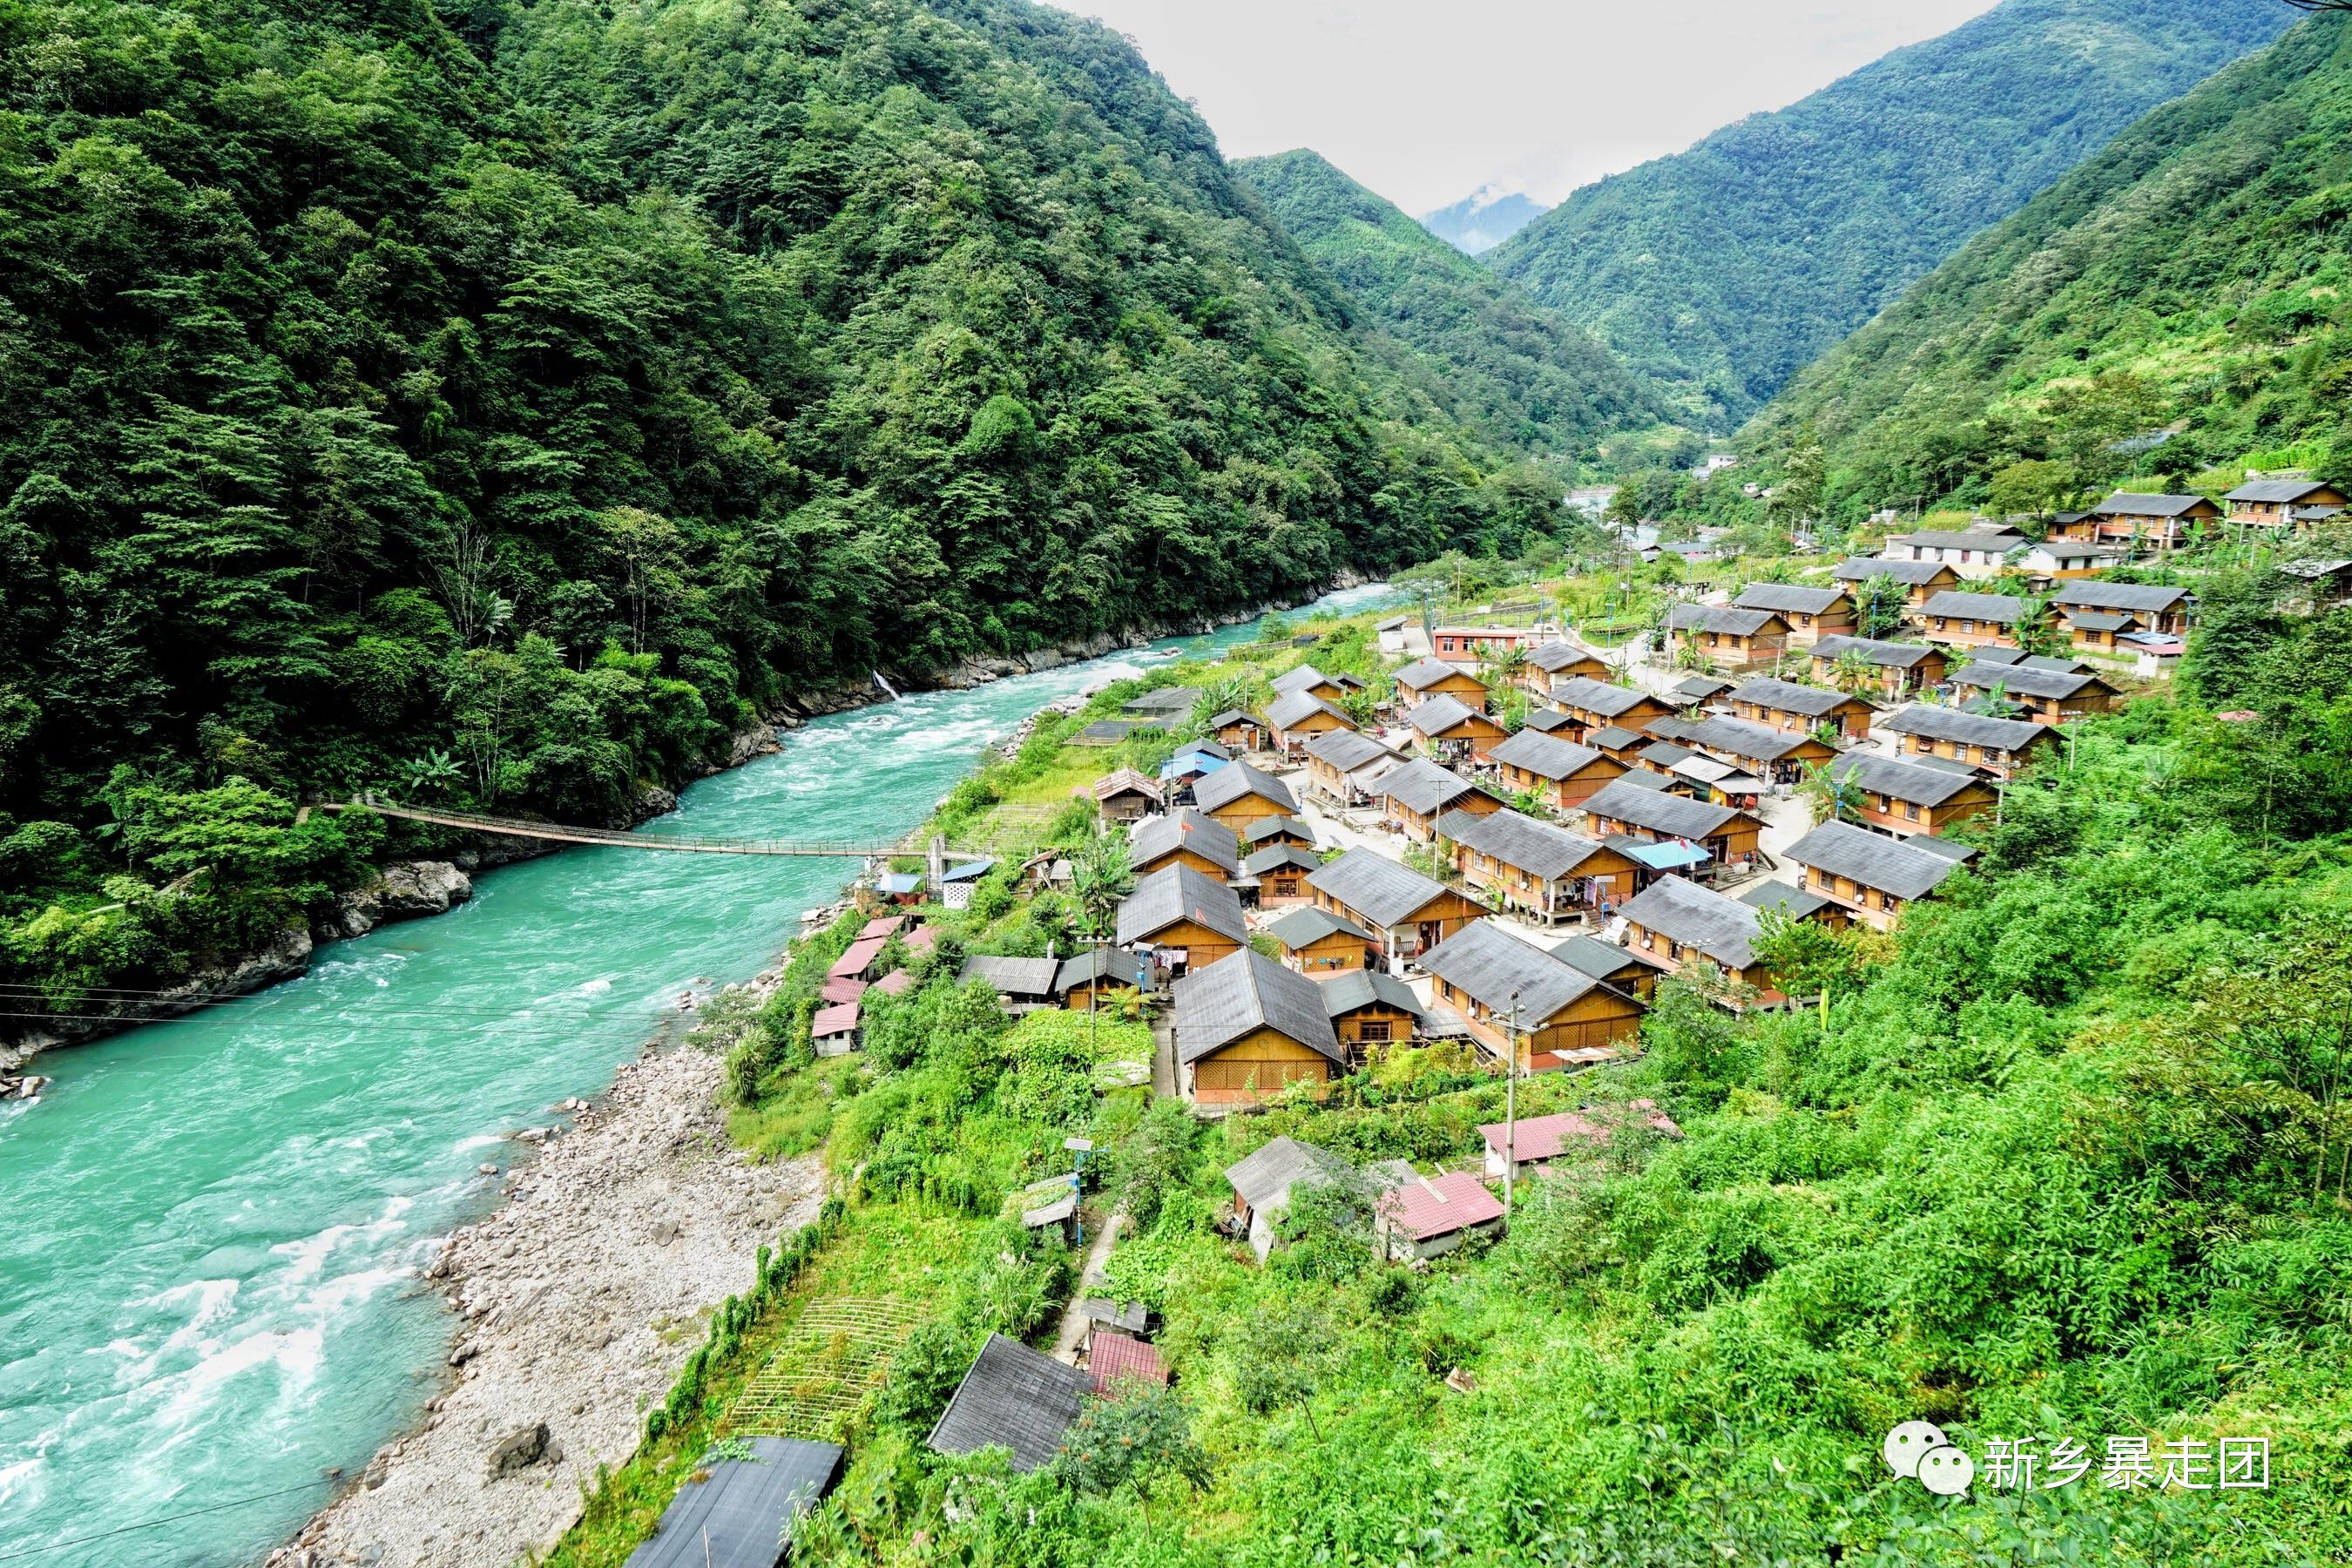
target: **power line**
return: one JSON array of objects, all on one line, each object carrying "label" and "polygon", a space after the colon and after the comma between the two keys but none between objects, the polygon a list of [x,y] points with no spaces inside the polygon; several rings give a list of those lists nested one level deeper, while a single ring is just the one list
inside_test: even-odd
[{"label": "power line", "polygon": [[322,1479],[278,1490],[152,1519],[84,1537],[57,1542],[39,1546],[0,1554],[0,1563],[14,1561],[104,1540],[124,1534],[309,1490],[330,1483]]}]

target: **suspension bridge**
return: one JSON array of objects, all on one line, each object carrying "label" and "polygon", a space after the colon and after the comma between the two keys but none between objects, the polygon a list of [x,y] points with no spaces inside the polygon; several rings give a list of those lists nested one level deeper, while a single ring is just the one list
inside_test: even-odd
[{"label": "suspension bridge", "polygon": [[645,834],[634,831],[509,818],[451,810],[403,805],[366,797],[303,807],[297,819],[313,810],[330,813],[360,812],[479,833],[577,845],[601,845],[655,851],[751,856],[868,859],[903,856],[936,856],[946,861],[983,859],[985,856],[947,849],[942,843],[911,835],[896,840],[820,840],[725,839]]}]

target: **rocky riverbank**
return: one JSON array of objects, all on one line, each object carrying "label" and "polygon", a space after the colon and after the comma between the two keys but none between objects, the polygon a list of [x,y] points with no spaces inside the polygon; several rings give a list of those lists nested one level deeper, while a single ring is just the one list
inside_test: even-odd
[{"label": "rocky riverbank", "polygon": [[429,1402],[421,1427],[384,1446],[347,1491],[268,1560],[274,1568],[361,1564],[387,1568],[500,1568],[551,1545],[575,1520],[600,1465],[618,1465],[635,1449],[645,1410],[666,1395],[688,1353],[705,1340],[709,1310],[751,1286],[758,1247],[810,1221],[821,1202],[821,1172],[815,1159],[751,1164],[728,1144],[721,1096],[721,1051],[692,1046],[647,1052],[621,1069],[604,1102],[566,1101],[553,1125],[521,1130],[501,1207],[450,1237],[425,1278],[446,1295],[455,1321],[447,1385]]}]

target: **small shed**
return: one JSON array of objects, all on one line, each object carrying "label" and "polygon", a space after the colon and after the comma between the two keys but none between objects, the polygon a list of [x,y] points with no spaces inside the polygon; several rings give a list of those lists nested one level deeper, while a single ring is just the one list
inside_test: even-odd
[{"label": "small shed", "polygon": [[1054,1459],[1066,1432],[1080,1415],[1083,1398],[1094,1389],[1090,1375],[999,1334],[992,1333],[929,1436],[928,1446],[937,1452],[961,1456],[996,1446],[1011,1450],[1015,1471],[1032,1472]]},{"label": "small shed", "polygon": [[1596,1108],[1521,1119],[1515,1123],[1481,1124],[1479,1131],[1485,1144],[1485,1173],[1489,1179],[1499,1180],[1505,1173],[1506,1152],[1519,1169],[1546,1166],[1567,1152],[1596,1151],[1609,1145],[1622,1123],[1637,1117],[1654,1131],[1667,1137],[1681,1137],[1681,1128],[1651,1100],[1637,1100],[1622,1110]]},{"label": "small shed", "polygon": [[1158,1350],[1147,1341],[1123,1337],[1097,1337],[1087,1354],[1087,1371],[1092,1381],[1094,1393],[1107,1398],[1118,1398],[1139,1392],[1147,1393],[1169,1385],[1169,1372]]},{"label": "small shed", "polygon": [[844,1056],[856,1049],[859,1042],[861,1003],[853,1001],[820,1008],[812,1020],[812,1039],[816,1055],[829,1057]]},{"label": "small shed", "polygon": [[749,1438],[750,1458],[710,1461],[685,1481],[646,1540],[630,1553],[625,1568],[774,1568],[785,1560],[793,1524],[835,1489],[843,1468],[844,1449],[829,1443],[764,1436]]},{"label": "small shed", "polygon": [[1234,1215],[1245,1227],[1249,1244],[1261,1262],[1270,1254],[1274,1242],[1270,1215],[1286,1206],[1296,1186],[1328,1184],[1349,1173],[1347,1161],[1316,1145],[1286,1135],[1276,1138],[1225,1170],[1224,1174],[1234,1194]]},{"label": "small shed", "polygon": [[1132,823],[1162,807],[1165,798],[1160,784],[1133,769],[1121,766],[1097,782],[1090,793],[1101,819],[1106,822]]},{"label": "small shed", "polygon": [[1476,1173],[1458,1172],[1406,1182],[1382,1194],[1377,1206],[1374,1231],[1389,1258],[1402,1260],[1427,1260],[1454,1249],[1472,1237],[1499,1236],[1504,1225],[1504,1208]]}]

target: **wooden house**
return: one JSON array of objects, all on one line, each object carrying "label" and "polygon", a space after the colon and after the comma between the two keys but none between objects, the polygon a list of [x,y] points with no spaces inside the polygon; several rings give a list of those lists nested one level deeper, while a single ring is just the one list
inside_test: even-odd
[{"label": "wooden house", "polygon": [[1859,607],[1863,585],[1878,577],[1889,578],[1904,588],[1908,605],[1916,608],[1937,593],[1957,589],[1961,579],[1951,566],[1940,562],[1893,561],[1872,557],[1856,557],[1844,560],[1834,571],[1835,579],[1850,584]]},{"label": "wooden house", "polygon": [[1931,641],[1963,649],[1983,646],[2022,647],[2024,630],[2047,619],[2047,611],[2016,595],[1948,591],[1935,595],[1910,615],[1913,625]]},{"label": "wooden house", "polygon": [[1819,826],[1784,851],[1784,858],[1800,868],[1797,886],[1841,907],[1855,918],[1881,930],[1892,929],[1907,905],[1927,895],[1977,852],[1927,833],[1897,839],[1850,823],[1834,820]]},{"label": "wooden house", "polygon": [[1175,973],[1208,965],[1245,946],[1250,932],[1237,894],[1231,887],[1188,866],[1174,865],[1139,880],[1118,911],[1116,942],[1125,948],[1150,945],[1156,966]]},{"label": "wooden house", "polygon": [[1758,1005],[1771,1005],[1786,1000],[1764,965],[1754,955],[1751,944],[1760,931],[1760,913],[1751,907],[1673,875],[1660,878],[1623,909],[1628,944],[1655,957],[1673,973],[1699,963],[1712,964],[1735,982],[1754,990]]},{"label": "wooden house", "polygon": [[1431,634],[1433,657],[1448,662],[1473,666],[1507,658],[1513,650],[1532,649],[1549,639],[1549,635],[1529,628],[1439,626]]},{"label": "wooden house", "polygon": [[1858,665],[1869,670],[1870,684],[1864,689],[1892,699],[1927,686],[1941,684],[1948,664],[1944,652],[1934,644],[1864,638],[1856,637],[1832,637],[1817,643],[1811,650],[1811,679],[1820,685],[1840,684],[1846,670]]},{"label": "wooden house", "polygon": [[1263,1263],[1276,1242],[1272,1223],[1287,1206],[1298,1189],[1351,1180],[1353,1169],[1347,1161],[1318,1146],[1286,1136],[1276,1137],[1223,1172],[1234,1194],[1234,1213],[1257,1258]]},{"label": "wooden house", "polygon": [[1505,788],[1514,793],[1533,793],[1551,807],[1563,811],[1580,809],[1588,798],[1627,770],[1624,765],[1594,748],[1576,744],[1550,735],[1524,731],[1496,745],[1488,754]]},{"label": "wooden house", "polygon": [[1903,761],[1865,753],[1852,753],[1831,765],[1832,775],[1847,785],[1848,804],[1866,825],[1903,837],[1922,833],[1942,835],[1959,823],[1997,805],[1994,788],[1972,769],[1930,760]]},{"label": "wooden house", "polygon": [[1336,731],[1359,729],[1353,721],[1339,708],[1308,691],[1297,691],[1278,697],[1265,710],[1265,720],[1272,749],[1292,758],[1303,754],[1307,745],[1319,735]]},{"label": "wooden house", "polygon": [[1316,982],[1244,948],[1188,975],[1175,985],[1172,1037],[1184,1097],[1198,1106],[1228,1109],[1265,1103],[1294,1085],[1304,1084],[1319,1096],[1332,1079],[1344,1073],[1348,1064]]},{"label": "wooden house", "polygon": [[1646,727],[1631,727],[1614,724],[1580,730],[1571,724],[1568,733],[1580,736],[1582,743],[1630,769],[1639,766],[1639,753],[1654,742]]},{"label": "wooden house", "polygon": [[1157,783],[1131,768],[1121,767],[1100,779],[1092,786],[1091,793],[1101,823],[1134,823],[1164,806],[1164,793]]},{"label": "wooden house", "polygon": [[1785,619],[1774,611],[1681,604],[1670,610],[1666,623],[1666,644],[1670,657],[1693,649],[1721,665],[1732,668],[1773,659],[1788,649],[1790,629]]},{"label": "wooden house", "polygon": [[1668,705],[1647,691],[1580,677],[1554,682],[1549,697],[1554,708],[1569,716],[1575,741],[1591,745],[1591,731],[1612,728],[1639,731],[1652,721],[1668,716],[1672,710]]},{"label": "wooden house", "polygon": [[[1808,731],[1792,731],[1738,719],[1712,718],[1682,726],[1679,742],[1738,769],[1767,784],[1800,783],[1808,768],[1830,760],[1839,753],[1834,747]],[[1670,766],[1670,771],[1686,773],[1686,770]]]},{"label": "wooden house", "polygon": [[2028,721],[2053,725],[2068,722],[2084,716],[2113,711],[2119,695],[2116,689],[2095,674],[2045,669],[2027,664],[2002,666],[1972,663],[1954,673],[1951,682],[1965,693],[2000,691],[2021,710],[2020,717]]},{"label": "wooden house", "polygon": [[1097,946],[1060,962],[1054,984],[1055,997],[1064,1007],[1076,1011],[1089,1011],[1118,1005],[1139,994],[1147,963],[1134,952],[1117,946]]},{"label": "wooden house", "polygon": [[2232,525],[2282,531],[2305,531],[2297,513],[2319,509],[2344,508],[2352,502],[2343,489],[2327,483],[2305,479],[2256,479],[2248,481],[2224,495],[2228,520]]},{"label": "wooden house", "polygon": [[1229,881],[1239,874],[1241,858],[1237,837],[1232,829],[1189,806],[1139,823],[1130,832],[1128,847],[1130,868],[1138,878],[1150,876],[1174,865],[1183,865],[1220,881]]},{"label": "wooden house", "polygon": [[1369,804],[1375,798],[1378,781],[1387,773],[1402,764],[1404,758],[1386,744],[1360,731],[1334,731],[1316,738],[1307,748],[1307,789],[1343,809]]},{"label": "wooden house", "polygon": [[1735,682],[1710,675],[1692,675],[1678,682],[1666,695],[1666,701],[1679,711],[1685,713],[1714,702],[1734,689]]},{"label": "wooden house", "polygon": [[2035,754],[2056,744],[2056,732],[2045,723],[2000,719],[1924,703],[1908,706],[1881,722],[1881,731],[1899,736],[1901,749],[1909,755],[1939,758],[1966,764],[1989,776],[2004,780],[2011,778]]},{"label": "wooden house", "polygon": [[1606,665],[1597,655],[1565,640],[1553,640],[1538,647],[1528,653],[1518,678],[1523,688],[1536,703],[1549,701],[1550,686],[1556,681],[1577,678],[1605,679],[1609,672]]},{"label": "wooden house", "polygon": [[1454,810],[1482,814],[1501,810],[1505,803],[1477,785],[1427,759],[1416,759],[1383,775],[1377,785],[1384,815],[1402,834],[1420,844],[1433,842],[1437,817]]},{"label": "wooden house", "polygon": [[2151,494],[2116,491],[2079,516],[2081,521],[2066,527],[2067,536],[2125,545],[2134,553],[2168,553],[2191,542],[2207,525],[2221,516],[2221,508],[2207,497],[2192,494]]},{"label": "wooden house", "polygon": [[1308,901],[1309,896],[1304,879],[1320,868],[1321,860],[1311,852],[1290,842],[1279,842],[1249,853],[1243,861],[1235,887],[1246,895],[1253,894],[1260,909],[1272,909]]},{"label": "wooden house", "polygon": [[1276,678],[1269,683],[1274,696],[1277,699],[1301,693],[1312,696],[1336,707],[1343,703],[1350,691],[1362,689],[1364,683],[1357,678],[1344,674],[1331,675],[1321,671],[1312,664],[1306,664]]},{"label": "wooden house", "polygon": [[1474,1239],[1498,1237],[1507,1226],[1503,1207],[1475,1173],[1462,1171],[1424,1177],[1413,1173],[1381,1194],[1374,1204],[1373,1236],[1381,1257],[1391,1262],[1425,1262],[1446,1254]]},{"label": "wooden house", "polygon": [[976,979],[986,983],[998,992],[1007,1011],[1016,1014],[1055,1005],[1055,987],[1060,966],[1056,959],[972,954],[965,958],[959,974],[959,984],[967,984]]},{"label": "wooden house", "polygon": [[1768,678],[1748,681],[1729,694],[1733,713],[1740,720],[1790,732],[1813,733],[1825,731],[1840,736],[1866,737],[1875,709],[1867,700],[1842,691]]},{"label": "wooden house", "polygon": [[1505,739],[1507,732],[1482,711],[1450,695],[1440,695],[1416,704],[1406,718],[1418,747],[1428,756],[1440,761],[1466,759],[1475,763],[1483,763],[1494,746]]},{"label": "wooden house", "polygon": [[1469,925],[1423,957],[1423,967],[1433,978],[1433,1000],[1462,1014],[1478,1045],[1497,1060],[1513,1060],[1522,1071],[1559,1064],[1572,1053],[1613,1052],[1637,1037],[1644,1003],[1482,920]]},{"label": "wooden house", "polygon": [[1664,962],[1652,953],[1580,933],[1553,948],[1553,955],[1580,971],[1646,1003],[1654,997],[1658,978],[1669,971]]},{"label": "wooden house", "polygon": [[1769,879],[1755,881],[1742,888],[1736,896],[1738,901],[1761,913],[1776,910],[1792,921],[1809,921],[1833,931],[1843,929],[1851,923],[1850,912],[1844,908],[1809,890],[1798,888],[1788,882]]},{"label": "wooden house", "polygon": [[1194,802],[1199,810],[1238,833],[1256,819],[1276,816],[1297,816],[1299,805],[1287,785],[1244,763],[1234,762],[1201,779],[1194,787]]},{"label": "wooden house", "polygon": [[1940,563],[1950,566],[1962,579],[1995,577],[2003,571],[2007,556],[2031,543],[2022,532],[2007,525],[1987,524],[1963,531],[1925,531],[1887,538],[1880,557],[1888,561]]},{"label": "wooden house", "polygon": [[1411,1045],[1416,1037],[1425,1012],[1412,989],[1397,977],[1359,966],[1319,981],[1325,1010],[1351,1068],[1363,1066],[1371,1047]]},{"label": "wooden house", "polygon": [[1395,705],[1400,713],[1407,713],[1420,703],[1442,696],[1451,696],[1465,707],[1483,711],[1490,692],[1486,685],[1461,666],[1435,658],[1426,658],[1401,668],[1392,677]]},{"label": "wooden house", "polygon": [[1623,837],[1637,847],[1620,850],[1651,872],[1661,868],[1639,851],[1638,846],[1648,844],[1687,844],[1701,853],[1701,863],[1735,864],[1751,860],[1759,850],[1762,821],[1745,812],[1660,791],[1640,788],[1624,779],[1611,784],[1587,803],[1590,832],[1606,845],[1613,835]]},{"label": "wooden house", "polygon": [[1463,882],[1531,920],[1549,925],[1578,918],[1631,897],[1638,881],[1638,867],[1624,855],[1596,841],[1508,809],[1485,816],[1450,812],[1437,821],[1437,837]]},{"label": "wooden house", "polygon": [[1748,584],[1730,606],[1742,611],[1767,611],[1780,616],[1788,627],[1787,646],[1797,647],[1814,646],[1822,637],[1852,634],[1855,626],[1855,610],[1849,592],[1843,586],[1812,587],[1781,584],[1757,583]]},{"label": "wooden house", "polygon": [[1347,921],[1374,937],[1391,973],[1433,948],[1484,912],[1465,896],[1370,849],[1355,848],[1327,864],[1307,880],[1315,895],[1315,907]]},{"label": "wooden house", "polygon": [[2077,648],[2112,648],[2114,637],[2084,637],[2084,616],[2100,614],[2129,616],[2140,628],[2169,637],[2185,637],[2189,627],[2191,602],[2189,590],[2182,587],[2084,581],[2066,584],[2053,591],[2050,599],[2059,612],[2061,628],[2070,631]]},{"label": "wooden house", "polygon": [[1309,906],[1295,909],[1269,923],[1264,930],[1282,946],[1285,963],[1313,978],[1365,967],[1380,949],[1378,940],[1357,924],[1328,910]]},{"label": "wooden house", "polygon": [[2123,548],[2085,539],[2072,539],[2054,533],[2049,539],[2031,544],[2018,559],[2017,567],[2040,584],[2089,577],[2119,563],[2123,555]]},{"label": "wooden house", "polygon": [[1238,709],[1224,710],[1209,720],[1209,730],[1219,743],[1235,754],[1264,750],[1268,739],[1265,724],[1262,721]]},{"label": "wooden house", "polygon": [[[1052,1463],[1060,1452],[1065,1433],[1076,1422],[1093,1385],[1089,1374],[992,1331],[925,1442],[937,1452],[960,1456],[994,1447],[1010,1451],[1010,1468],[1024,1475]],[[720,1560],[707,1552],[708,1533],[698,1542],[691,1533],[681,1538],[690,1550],[672,1560],[697,1568],[723,1562],[740,1566],[758,1560],[752,1553],[773,1550],[782,1532],[770,1526],[759,1531],[756,1543]],[[791,1484],[781,1473],[774,1484]]]},{"label": "wooden house", "polygon": [[1306,850],[1314,849],[1317,842],[1314,827],[1299,817],[1272,816],[1255,820],[1239,835],[1241,852],[1244,857],[1277,845],[1288,845]]}]

